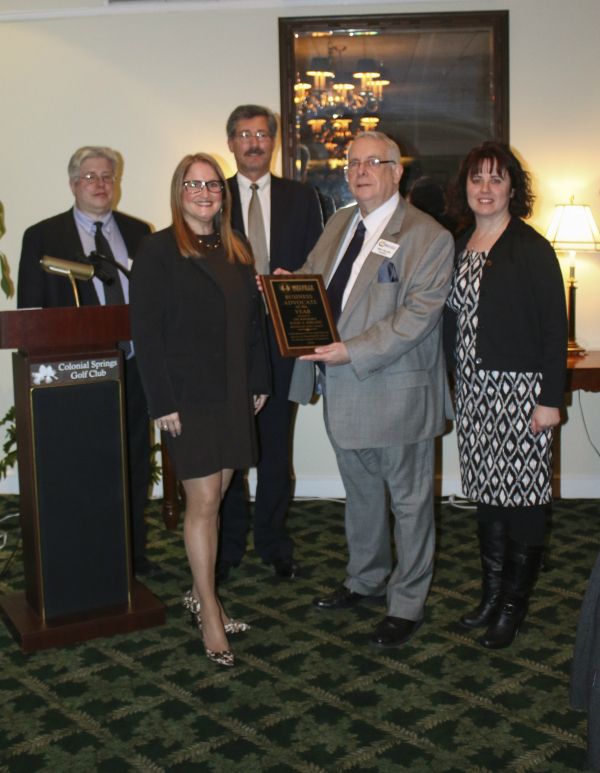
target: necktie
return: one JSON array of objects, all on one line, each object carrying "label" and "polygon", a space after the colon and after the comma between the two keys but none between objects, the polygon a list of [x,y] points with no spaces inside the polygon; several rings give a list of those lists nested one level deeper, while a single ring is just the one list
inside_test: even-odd
[{"label": "necktie", "polygon": [[351,274],[353,264],[362,249],[366,230],[362,219],[358,224],[355,233],[350,242],[327,288],[327,292],[333,316],[336,323],[338,322],[342,312],[342,302],[344,293]]},{"label": "necktie", "polygon": [[[102,222],[98,221],[94,223],[96,229],[95,234],[95,239],[96,251],[105,257],[108,261],[103,261],[102,268],[112,277],[114,281],[112,285],[104,285],[105,299],[106,305],[121,305],[125,303],[125,300],[120,278],[120,273],[116,265],[114,255],[108,241],[102,231]],[[127,355],[131,354],[131,346],[129,341],[118,342],[118,347]]]},{"label": "necktie", "polygon": [[260,200],[258,194],[259,187],[255,182],[250,185],[252,192],[248,213],[248,236],[254,256],[255,262],[255,267],[258,274],[270,274],[270,265],[266,239],[263,215]]}]

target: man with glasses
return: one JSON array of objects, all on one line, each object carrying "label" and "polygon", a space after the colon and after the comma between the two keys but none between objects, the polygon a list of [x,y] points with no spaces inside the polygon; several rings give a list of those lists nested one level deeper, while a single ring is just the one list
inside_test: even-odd
[{"label": "man with glasses", "polygon": [[[112,149],[105,147],[81,147],[71,158],[68,166],[69,184],[75,199],[74,208],[39,223],[25,230],[18,276],[17,308],[75,306],[74,294],[70,283],[66,278],[43,271],[39,260],[45,255],[66,260],[86,262],[90,253],[97,252],[107,259],[100,261],[100,267],[110,282],[105,284],[96,277],[89,282],[77,281],[81,306],[128,303],[128,279],[117,267],[117,263],[127,269],[143,237],[150,233],[149,226],[139,220],[112,210],[119,159]],[[126,412],[128,443],[128,462],[134,569],[136,575],[149,576],[159,573],[160,567],[145,556],[146,531],[144,513],[150,482],[150,438],[148,409],[134,355],[130,342],[121,342],[125,360]]]},{"label": "man with glasses", "polygon": [[[232,226],[245,235],[251,243],[257,274],[268,274],[279,268],[293,271],[301,267],[322,232],[323,227],[321,210],[315,189],[296,181],[277,177],[269,172],[276,143],[277,121],[270,109],[256,105],[245,105],[235,108],[227,122],[228,147],[235,157],[238,172],[228,182],[232,197]],[[294,361],[280,356],[273,327],[267,318],[274,392],[257,418],[260,448],[254,515],[254,545],[265,564],[273,565],[276,577],[288,579],[298,576],[300,569],[293,557],[293,542],[285,529],[285,519],[291,492],[290,450],[294,405],[287,399]],[[245,552],[249,517],[244,476],[246,471],[236,471],[224,501],[222,514],[220,556],[216,576],[225,580],[231,567],[239,564]]]},{"label": "man with glasses", "polygon": [[[445,430],[446,375],[441,340],[441,314],[449,291],[454,251],[452,236],[433,219],[404,201],[398,191],[403,170],[398,146],[384,134],[370,130],[358,135],[348,152],[347,182],[358,205],[340,210],[328,222],[323,235],[298,273],[322,274],[342,342],[323,347],[297,360],[289,398],[306,405],[315,388],[315,361],[324,403],[326,428],[336,455],[346,492],[346,531],[350,555],[346,579],[340,588],[312,602],[318,610],[338,610],[387,598],[387,615],[375,629],[370,642],[379,647],[398,646],[408,641],[422,625],[424,606],[432,576],[435,536],[433,510],[434,478],[434,438]],[[394,534],[399,563],[393,569],[389,517],[390,506],[394,517]]]}]

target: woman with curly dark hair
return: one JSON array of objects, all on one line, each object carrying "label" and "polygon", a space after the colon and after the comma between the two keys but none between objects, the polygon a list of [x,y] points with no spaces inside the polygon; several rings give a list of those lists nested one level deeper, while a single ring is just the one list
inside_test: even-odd
[{"label": "woman with curly dark hair", "polygon": [[567,345],[567,319],[563,281],[556,256],[550,243],[520,218],[530,217],[534,198],[529,175],[506,145],[488,141],[467,154],[449,193],[449,214],[459,219],[470,218],[471,226],[457,244],[453,282],[445,313],[445,348],[448,368],[455,371],[456,420],[463,492],[477,503],[478,536],[483,574],[481,604],[459,619],[466,628],[487,627],[482,646],[495,650],[511,645],[525,616],[527,603],[541,565],[546,528],[546,505],[552,500],[552,438],[564,397]]}]

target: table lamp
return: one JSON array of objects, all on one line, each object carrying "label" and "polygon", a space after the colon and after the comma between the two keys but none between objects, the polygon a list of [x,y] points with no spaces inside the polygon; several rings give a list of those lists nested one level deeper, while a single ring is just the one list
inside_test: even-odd
[{"label": "table lamp", "polygon": [[572,197],[570,205],[557,205],[553,217],[546,233],[546,237],[557,251],[565,251],[570,253],[570,273],[568,283],[568,354],[586,355],[586,351],[577,343],[575,334],[576,322],[576,292],[575,269],[575,256],[578,251],[600,251],[600,233],[589,206],[573,205],[574,197]]}]

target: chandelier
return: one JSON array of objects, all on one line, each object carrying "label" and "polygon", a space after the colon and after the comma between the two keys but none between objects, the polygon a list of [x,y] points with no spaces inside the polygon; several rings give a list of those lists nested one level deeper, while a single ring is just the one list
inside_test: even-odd
[{"label": "chandelier", "polygon": [[[383,88],[390,84],[389,72],[382,64],[378,65],[374,59],[365,57],[358,60],[355,72],[344,70],[342,66],[342,53],[347,47],[342,45],[334,46],[330,41],[328,45],[327,56],[312,57],[305,75],[314,80],[312,84],[301,79],[299,73],[294,87],[297,118],[303,118],[309,122],[314,132],[315,120],[324,119],[323,123],[342,118],[368,115],[377,111],[383,99]],[[336,53],[338,57],[337,65],[333,64]],[[321,123],[316,134],[321,134]]]}]

